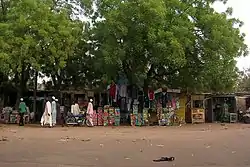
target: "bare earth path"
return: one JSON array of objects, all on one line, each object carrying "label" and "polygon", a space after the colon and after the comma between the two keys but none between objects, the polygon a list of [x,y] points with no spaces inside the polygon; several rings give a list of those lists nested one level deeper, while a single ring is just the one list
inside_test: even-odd
[{"label": "bare earth path", "polygon": [[[166,167],[170,166],[183,167],[250,167],[250,126],[238,124],[223,126],[219,124],[205,124],[203,125],[190,125],[179,127],[143,127],[139,128],[127,127],[118,127],[114,128],[108,127],[80,128],[75,127],[64,128],[58,127],[53,129],[36,127],[0,126],[0,149],[0,167],[101,167]],[[151,161],[162,156],[174,156],[176,159],[172,162],[165,162],[157,163]]]}]

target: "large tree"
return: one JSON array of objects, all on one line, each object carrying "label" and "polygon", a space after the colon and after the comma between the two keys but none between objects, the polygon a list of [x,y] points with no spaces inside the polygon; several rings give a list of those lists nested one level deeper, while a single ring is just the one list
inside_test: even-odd
[{"label": "large tree", "polygon": [[240,34],[239,28],[242,23],[239,20],[230,18],[231,10],[221,13],[216,13],[212,7],[215,0],[136,0],[132,1],[124,0],[97,0],[95,4],[95,11],[92,15],[93,23],[92,41],[94,49],[93,53],[99,61],[104,62],[102,68],[110,76],[117,76],[116,70],[125,73],[130,82],[142,85],[146,90],[148,86],[155,83],[164,84],[170,87],[178,87],[207,91],[227,91],[232,89],[234,85],[237,72],[234,59],[239,56],[246,53],[246,46],[244,43],[244,35]]},{"label": "large tree", "polygon": [[18,93],[18,97],[22,96],[27,87],[27,82],[30,78],[30,70],[41,71],[47,74],[53,78],[54,83],[56,86],[61,83],[59,72],[65,67],[68,60],[73,54],[79,40],[78,40],[82,33],[82,22],[72,20],[70,16],[71,12],[70,8],[67,5],[63,6],[57,6],[53,0],[38,1],[28,0],[18,1],[20,0],[13,0],[9,1],[2,1],[1,3],[2,7],[5,7],[1,14],[0,31],[0,40],[1,46],[0,54],[1,70],[11,78]]}]

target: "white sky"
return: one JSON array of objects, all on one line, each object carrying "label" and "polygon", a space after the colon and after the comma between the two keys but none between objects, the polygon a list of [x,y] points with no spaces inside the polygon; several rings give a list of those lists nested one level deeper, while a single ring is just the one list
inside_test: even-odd
[{"label": "white sky", "polygon": [[[238,18],[242,21],[244,22],[244,26],[240,30],[246,34],[245,42],[250,48],[250,21],[249,17],[250,13],[250,0],[228,0],[228,2],[225,7],[225,5],[221,3],[216,3],[214,6],[214,7],[218,12],[222,12],[226,10],[227,7],[232,7],[233,9],[233,17]],[[238,63],[237,65],[240,70],[242,70],[245,68],[250,68],[250,55],[246,57],[242,57],[238,59]]]}]

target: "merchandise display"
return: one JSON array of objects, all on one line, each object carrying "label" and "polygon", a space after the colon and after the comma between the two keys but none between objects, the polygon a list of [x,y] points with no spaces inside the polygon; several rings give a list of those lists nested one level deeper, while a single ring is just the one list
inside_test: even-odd
[{"label": "merchandise display", "polygon": [[107,106],[104,106],[103,119],[103,124],[104,126],[108,126],[109,122],[108,118],[109,116],[109,105],[105,105]]},{"label": "merchandise display", "polygon": [[149,121],[148,118],[149,120],[148,108],[144,108],[143,111],[143,116],[142,121],[143,119],[143,125],[149,125]]},{"label": "merchandise display", "polygon": [[13,110],[11,107],[6,107],[4,108],[3,108],[1,113],[0,114],[0,122],[7,123],[9,123],[9,119],[10,115]]},{"label": "merchandise display", "polygon": [[19,116],[17,111],[12,111],[11,115],[10,113],[9,122],[10,124],[14,124],[19,123]]},{"label": "merchandise display", "polygon": [[136,126],[136,115],[134,114],[130,114],[131,126]]},{"label": "merchandise display", "polygon": [[110,107],[108,111],[109,111],[108,118],[108,123],[109,121],[108,125],[110,126],[113,126],[115,122],[115,108],[114,107]]},{"label": "merchandise display", "polygon": [[93,113],[93,118],[92,118],[94,126],[97,126],[98,125],[98,121],[96,120],[98,120],[97,115],[97,113],[95,109]]},{"label": "merchandise display", "polygon": [[115,108],[115,124],[114,122],[115,126],[119,126],[120,124],[120,118],[121,120],[120,113],[120,109],[119,108]]},{"label": "merchandise display", "polygon": [[103,120],[103,116],[104,116],[102,107],[98,107],[97,114],[97,125],[99,126],[103,126],[104,125]]}]

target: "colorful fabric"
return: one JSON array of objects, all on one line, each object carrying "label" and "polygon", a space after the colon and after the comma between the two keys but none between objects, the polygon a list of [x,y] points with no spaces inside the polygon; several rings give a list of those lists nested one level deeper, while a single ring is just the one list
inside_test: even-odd
[{"label": "colorful fabric", "polygon": [[155,97],[154,92],[153,90],[149,90],[148,93],[149,100],[154,100]]},{"label": "colorful fabric", "polygon": [[116,93],[116,84],[111,84],[110,87],[109,92],[111,98],[112,96],[112,99],[115,99]]}]

